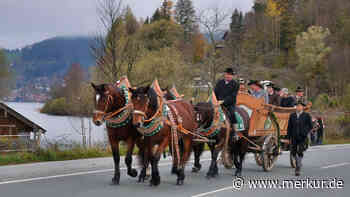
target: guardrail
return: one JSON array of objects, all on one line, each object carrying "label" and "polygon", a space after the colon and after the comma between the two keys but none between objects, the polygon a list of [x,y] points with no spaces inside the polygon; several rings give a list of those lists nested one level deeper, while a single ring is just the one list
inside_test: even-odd
[{"label": "guardrail", "polygon": [[0,152],[31,152],[35,151],[36,147],[37,144],[35,140],[31,139],[31,136],[29,135],[0,135]]}]

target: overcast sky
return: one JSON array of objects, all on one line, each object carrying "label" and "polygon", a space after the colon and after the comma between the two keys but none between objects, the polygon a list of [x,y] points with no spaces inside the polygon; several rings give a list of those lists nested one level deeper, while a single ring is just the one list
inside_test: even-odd
[{"label": "overcast sky", "polygon": [[[0,47],[12,49],[22,47],[51,37],[69,35],[94,35],[98,30],[99,23],[97,19],[96,8],[98,0],[0,0]],[[202,9],[219,6],[219,7],[230,11],[236,8],[245,12],[250,10],[254,0],[193,0],[196,9]],[[124,0],[124,4],[129,4],[137,18],[151,16],[156,8],[161,5],[162,0]]]}]

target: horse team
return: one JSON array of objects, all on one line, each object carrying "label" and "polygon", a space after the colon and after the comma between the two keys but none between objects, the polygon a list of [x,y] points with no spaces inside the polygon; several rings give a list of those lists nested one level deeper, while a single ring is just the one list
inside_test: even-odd
[{"label": "horse team", "polygon": [[[217,161],[219,153],[228,145],[232,147],[231,129],[225,114],[224,110],[220,108],[220,103],[211,101],[207,102],[199,103],[195,105],[183,99],[176,99],[169,90],[161,90],[157,82],[152,84],[152,86],[133,88],[125,77],[115,84],[103,84],[99,85],[91,84],[95,92],[95,110],[93,114],[93,123],[99,126],[106,122],[108,136],[112,151],[115,168],[112,184],[118,185],[120,181],[120,155],[119,142],[124,141],[127,146],[127,150],[125,158],[125,163],[127,167],[127,174],[132,177],[138,177],[139,183],[143,182],[148,178],[146,173],[149,166],[151,167],[150,185],[155,186],[159,185],[161,181],[159,170],[159,161],[164,151],[168,149],[172,156],[172,166],[171,173],[177,175],[177,185],[183,185],[185,177],[185,166],[193,150],[195,161],[192,171],[197,172],[201,169],[200,156],[204,149],[204,143],[207,143],[212,156],[210,166],[206,177],[212,178],[218,175],[218,170]],[[132,167],[132,155],[136,144],[138,148],[138,155],[142,169],[139,176],[137,170]],[[237,166],[239,171],[241,166]]]}]

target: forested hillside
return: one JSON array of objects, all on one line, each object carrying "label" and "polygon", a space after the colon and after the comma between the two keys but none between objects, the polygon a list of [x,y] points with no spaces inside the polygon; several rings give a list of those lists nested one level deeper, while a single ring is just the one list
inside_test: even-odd
[{"label": "forested hillside", "polygon": [[90,52],[89,46],[91,43],[91,38],[87,37],[57,37],[45,40],[26,47],[20,50],[6,50],[8,58],[13,67],[12,67],[18,76],[22,76],[29,80],[33,78],[40,77],[48,77],[55,75],[63,76],[69,67],[73,63],[78,63],[86,68],[90,66],[94,65],[94,60]]}]

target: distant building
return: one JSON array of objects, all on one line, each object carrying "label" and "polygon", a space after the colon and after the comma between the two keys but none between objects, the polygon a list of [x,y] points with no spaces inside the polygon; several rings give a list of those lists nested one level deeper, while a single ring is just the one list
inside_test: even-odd
[{"label": "distant building", "polygon": [[42,134],[46,132],[46,130],[14,110],[8,106],[4,103],[0,101],[0,152],[4,152],[27,151],[34,151],[40,144],[41,133]]}]

